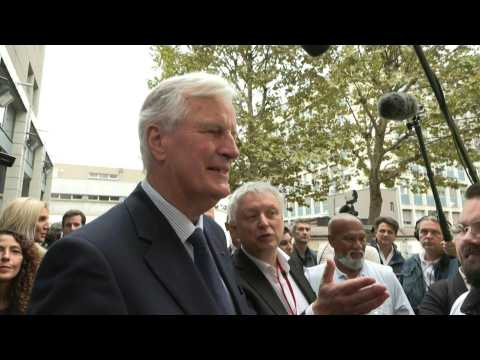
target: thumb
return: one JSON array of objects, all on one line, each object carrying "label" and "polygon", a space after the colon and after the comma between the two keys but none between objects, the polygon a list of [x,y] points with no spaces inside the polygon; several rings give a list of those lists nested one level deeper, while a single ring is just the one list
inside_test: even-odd
[{"label": "thumb", "polygon": [[331,283],[333,283],[333,278],[335,270],[335,264],[332,260],[328,259],[327,262],[323,276],[322,280],[322,284]]}]

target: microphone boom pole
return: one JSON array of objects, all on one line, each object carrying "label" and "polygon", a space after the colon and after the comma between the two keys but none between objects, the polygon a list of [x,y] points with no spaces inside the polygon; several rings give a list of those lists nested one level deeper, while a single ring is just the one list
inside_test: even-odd
[{"label": "microphone boom pole", "polygon": [[414,128],[418,139],[420,151],[423,158],[427,173],[427,175],[430,185],[434,199],[437,211],[439,223],[442,231],[444,240],[447,241],[451,241],[452,237],[448,227],[448,223],[443,210],[436,185],[434,181],[434,176],[431,168],[431,164],[429,160],[421,127],[419,121],[421,116],[417,113],[413,118],[407,125],[408,129]]},{"label": "microphone boom pole", "polygon": [[434,92],[435,96],[443,115],[452,134],[453,140],[462,164],[467,172],[469,178],[472,183],[480,183],[479,179],[475,169],[468,155],[468,153],[460,137],[457,126],[451,117],[439,82],[426,59],[423,51],[420,45],[413,45],[416,54]]}]

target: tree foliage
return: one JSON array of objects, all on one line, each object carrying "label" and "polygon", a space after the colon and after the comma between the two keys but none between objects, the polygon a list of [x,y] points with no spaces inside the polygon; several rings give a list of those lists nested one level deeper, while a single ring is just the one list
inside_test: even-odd
[{"label": "tree foliage", "polygon": [[[338,191],[347,188],[353,176],[362,184],[370,187],[370,221],[379,215],[382,203],[380,186],[392,187],[401,181],[418,191],[426,190],[426,177],[419,173],[412,181],[404,176],[412,164],[423,165],[415,135],[407,130],[406,123],[387,120],[378,116],[377,99],[387,92],[402,90],[414,95],[427,111],[422,123],[431,159],[435,167],[458,164],[458,158],[447,127],[426,77],[411,46],[334,46],[320,58],[311,58],[298,46],[217,45],[213,46],[153,46],[153,56],[161,74],[148,83],[152,88],[163,78],[192,71],[206,71],[222,75],[233,84],[238,92],[237,108],[240,156],[234,165],[230,176],[233,189],[245,181],[264,179],[288,191],[289,200],[302,203],[306,197],[323,198],[333,183]],[[441,83],[452,115],[456,120],[471,156],[475,160],[480,159],[471,142],[480,134],[478,120],[480,109],[480,59],[476,48],[467,46],[450,47],[442,46],[424,47],[425,54]],[[302,183],[299,176],[304,173],[313,173],[317,181],[313,184]],[[439,186],[457,186],[455,181],[438,175],[437,179]],[[318,171],[327,168],[334,171]]]}]

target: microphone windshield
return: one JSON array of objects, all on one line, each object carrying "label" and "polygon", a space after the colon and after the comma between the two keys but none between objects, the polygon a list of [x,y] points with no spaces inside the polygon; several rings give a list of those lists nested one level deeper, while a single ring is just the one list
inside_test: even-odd
[{"label": "microphone windshield", "polygon": [[302,47],[310,56],[315,57],[319,56],[326,52],[329,48],[331,46],[327,45],[301,45]]},{"label": "microphone windshield", "polygon": [[379,115],[383,118],[393,120],[402,120],[413,117],[417,112],[417,102],[413,96],[402,92],[392,92],[384,95],[379,99],[378,104],[378,109]]}]

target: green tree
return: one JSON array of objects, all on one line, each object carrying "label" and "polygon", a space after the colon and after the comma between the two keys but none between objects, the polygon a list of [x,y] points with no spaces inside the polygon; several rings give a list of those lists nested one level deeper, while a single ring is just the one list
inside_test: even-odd
[{"label": "green tree", "polygon": [[[162,78],[190,71],[207,71],[220,74],[232,82],[238,90],[237,116],[240,131],[238,143],[241,153],[232,170],[231,179],[233,189],[245,181],[260,179],[268,180],[286,190],[290,201],[303,202],[306,197],[320,198],[327,194],[330,185],[335,183],[337,190],[345,189],[350,183],[349,175],[365,180],[359,182],[370,187],[370,222],[380,214],[382,203],[381,186],[391,187],[407,180],[404,175],[412,164],[423,165],[416,138],[412,132],[407,131],[406,123],[379,118],[377,111],[377,100],[382,94],[402,89],[414,95],[427,111],[422,123],[430,156],[435,167],[456,164],[458,159],[451,137],[426,78],[412,48],[405,46],[335,46],[320,58],[310,58],[297,46],[156,46],[152,48],[155,61],[162,75],[150,81],[151,88]],[[441,83],[452,114],[458,123],[472,159],[478,160],[478,153],[473,150],[471,141],[479,136],[478,118],[480,109],[478,82],[480,75],[480,59],[476,48],[465,46],[452,47],[431,46],[424,48],[426,55]],[[408,186],[421,192],[429,186],[425,177],[420,172]],[[299,183],[301,173],[313,173],[318,180],[314,186]],[[438,175],[438,186],[457,186],[456,181]],[[329,173],[319,172],[321,167],[329,167],[334,170]]]}]

